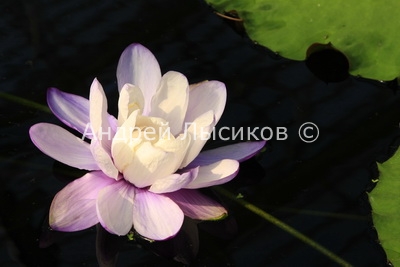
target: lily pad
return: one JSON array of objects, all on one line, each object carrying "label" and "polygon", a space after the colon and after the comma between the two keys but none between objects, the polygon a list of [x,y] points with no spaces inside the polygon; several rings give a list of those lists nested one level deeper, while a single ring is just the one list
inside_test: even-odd
[{"label": "lily pad", "polygon": [[243,0],[206,0],[219,12],[235,10],[243,21],[246,30],[250,38],[287,58],[295,60],[305,60],[307,48],[314,43],[331,44],[336,48],[341,51],[349,58],[351,74],[379,80],[392,80],[400,75],[400,49],[399,45],[400,37],[398,33],[400,26],[400,20],[396,19],[400,11],[400,5],[397,0],[388,0],[384,2],[371,0],[359,1],[354,0],[340,1],[327,1],[305,0],[301,1]]},{"label": "lily pad", "polygon": [[380,176],[376,186],[369,195],[369,199],[372,207],[372,212],[373,222],[378,234],[379,240],[387,255],[389,260],[396,266],[400,266],[400,223],[399,225],[400,217],[400,148],[392,158],[382,164],[377,164],[380,172]]}]

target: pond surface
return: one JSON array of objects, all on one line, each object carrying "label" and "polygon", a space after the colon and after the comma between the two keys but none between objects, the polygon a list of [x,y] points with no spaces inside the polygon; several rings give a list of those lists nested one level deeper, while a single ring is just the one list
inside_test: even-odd
[{"label": "pond surface", "polygon": [[[278,141],[276,136],[267,142],[266,149],[256,158],[244,163],[238,176],[223,187],[235,195],[241,194],[244,199],[282,220],[352,264],[358,266],[386,266],[386,256],[379,244],[371,219],[371,211],[366,192],[374,186],[371,180],[378,177],[376,162],[386,161],[399,145],[400,99],[396,86],[355,77],[350,77],[339,83],[325,83],[314,76],[308,69],[305,63],[283,59],[238,33],[203,2],[194,0],[106,1],[102,0],[82,1],[6,1],[1,1],[0,32],[0,137],[1,152],[0,159],[2,183],[0,197],[0,266],[96,266],[96,228],[75,233],[49,234],[47,228],[47,216],[52,197],[71,180],[79,176],[40,152],[31,142],[28,133],[29,127],[38,122],[47,122],[63,125],[54,115],[6,97],[4,93],[45,105],[47,87],[56,87],[64,91],[88,97],[90,84],[95,77],[103,84],[109,99],[109,112],[115,115],[118,96],[115,73],[119,56],[125,47],[134,42],[142,43],[154,53],[163,71],[176,70],[186,75],[191,83],[207,80],[219,80],[226,84],[228,92],[227,106],[218,127],[287,128],[288,139]],[[231,213],[226,222],[199,223],[199,253],[193,261],[193,266],[335,266],[331,260],[299,240],[218,193],[214,192]],[[139,243],[126,240],[119,251],[118,266],[181,266],[181,263],[156,255]],[[314,122],[319,128],[319,137],[315,142],[305,143],[298,136],[299,127],[306,122]],[[208,147],[224,145],[222,140],[209,142]]]}]

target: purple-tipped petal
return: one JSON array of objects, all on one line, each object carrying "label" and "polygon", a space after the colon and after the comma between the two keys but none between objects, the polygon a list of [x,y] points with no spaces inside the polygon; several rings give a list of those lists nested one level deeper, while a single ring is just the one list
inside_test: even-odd
[{"label": "purple-tipped petal", "polygon": [[225,183],[231,180],[237,175],[239,167],[239,162],[235,160],[228,159],[224,159],[213,164],[199,167],[199,172],[196,178],[190,183],[183,188],[194,189],[208,187]]},{"label": "purple-tipped petal", "polygon": [[160,67],[155,57],[148,49],[141,45],[135,43],[127,47],[123,52],[119,60],[117,70],[118,89],[121,90],[125,83],[129,83],[139,87],[143,93],[145,104],[143,111],[143,115],[148,115],[150,111],[151,100],[159,85],[161,78],[161,72]]},{"label": "purple-tipped petal", "polygon": [[181,174],[175,173],[163,178],[157,180],[150,186],[149,191],[155,193],[164,193],[173,192],[178,190],[182,188],[188,184],[194,179],[197,177],[198,172],[198,168],[193,168],[195,169],[192,169],[187,172]]},{"label": "purple-tipped petal", "polygon": [[97,211],[99,220],[102,225],[105,229],[111,233],[118,235],[125,235],[129,232],[133,225],[133,213],[134,187],[128,183],[123,181],[121,181],[112,184],[104,188],[99,192],[97,200]]},{"label": "purple-tipped petal", "polygon": [[56,88],[49,88],[47,92],[47,100],[49,107],[54,114],[65,124],[70,127],[82,133],[86,133],[89,138],[91,138],[91,131],[89,123],[90,122],[89,113],[89,100],[77,95],[66,93]]},{"label": "purple-tipped petal", "polygon": [[193,219],[206,220],[215,220],[220,219],[227,215],[227,211],[221,204],[214,200],[204,195],[196,190],[187,189],[183,189],[178,191],[166,194],[169,197],[181,208],[185,215]]},{"label": "purple-tipped petal", "polygon": [[[89,100],[80,96],[64,92],[56,88],[49,88],[47,92],[47,101],[50,109],[63,123],[72,128],[83,134],[87,138],[92,139],[93,135],[92,130],[90,125],[89,106]],[[112,115],[108,115],[108,120],[112,129],[115,131],[117,127],[117,120]]]},{"label": "purple-tipped petal", "polygon": [[98,170],[100,169],[92,155],[89,144],[62,128],[56,125],[45,123],[39,123],[31,126],[29,133],[33,142],[42,152],[56,160],[73,167],[88,170]]},{"label": "purple-tipped petal", "polygon": [[90,146],[90,149],[94,159],[101,170],[108,176],[117,180],[119,180],[121,177],[118,175],[119,173],[118,169],[116,168],[110,155],[101,144],[97,139],[92,139]]},{"label": "purple-tipped petal", "polygon": [[264,141],[258,141],[254,142],[244,142],[225,146],[214,149],[204,151],[199,154],[186,168],[192,168],[198,166],[209,165],[214,163],[223,159],[232,159],[236,160],[240,162],[244,161],[252,157],[261,150],[264,146],[266,142]]},{"label": "purple-tipped petal", "polygon": [[82,177],[70,183],[59,192],[58,192],[54,198],[50,208],[49,221],[50,226],[55,230],[69,232],[82,230],[91,227],[99,222],[96,210],[96,200],[98,192],[103,188],[116,181],[107,177],[101,172],[96,171],[88,173]]},{"label": "purple-tipped petal", "polygon": [[226,93],[226,88],[224,84],[218,81],[205,81],[191,86],[189,93],[189,101],[186,115],[185,122],[192,122],[198,117],[208,111],[211,110],[215,113],[215,125],[219,120],[225,107],[227,94]]},{"label": "purple-tipped petal", "polygon": [[156,92],[152,99],[151,106],[151,110],[150,115],[155,117],[159,117],[164,119],[169,122],[170,131],[174,136],[182,131],[183,123],[185,116],[188,104],[188,99],[189,85],[186,77],[182,74],[178,72],[173,71],[169,71],[162,77],[161,81],[160,86]]},{"label": "purple-tipped petal", "polygon": [[111,136],[113,137],[115,134],[118,128],[119,124],[117,119],[113,116],[108,114],[108,122],[111,128]]},{"label": "purple-tipped petal", "polygon": [[164,240],[174,236],[178,232],[182,225],[184,217],[183,213],[179,206],[169,198],[165,196],[152,193],[142,189],[136,189],[135,199],[133,205],[134,206],[133,213],[133,222],[135,230],[141,235],[150,239],[157,240]]}]

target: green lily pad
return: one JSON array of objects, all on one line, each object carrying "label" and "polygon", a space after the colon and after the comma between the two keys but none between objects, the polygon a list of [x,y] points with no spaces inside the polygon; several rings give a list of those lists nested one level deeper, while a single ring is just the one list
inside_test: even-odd
[{"label": "green lily pad", "polygon": [[396,266],[400,266],[400,187],[400,148],[392,158],[382,164],[378,164],[380,175],[377,185],[369,194],[369,198],[372,208],[372,216],[374,225],[378,233],[379,240],[387,255],[389,260]]},{"label": "green lily pad", "polygon": [[287,58],[295,60],[305,60],[307,48],[314,43],[331,44],[347,56],[350,62],[350,73],[356,75],[379,80],[392,80],[400,75],[400,20],[396,18],[400,12],[400,3],[396,0],[377,1],[373,0],[320,1],[312,0],[293,1],[253,0],[206,0],[219,12],[235,10],[243,20],[245,28],[250,38]]}]

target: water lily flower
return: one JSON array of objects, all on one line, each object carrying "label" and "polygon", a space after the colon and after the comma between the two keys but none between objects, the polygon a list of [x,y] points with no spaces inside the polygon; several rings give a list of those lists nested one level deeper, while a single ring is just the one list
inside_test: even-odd
[{"label": "water lily flower", "polygon": [[63,92],[55,88],[49,88],[47,95],[48,105],[54,114],[65,124],[90,139],[90,143],[59,126],[46,123],[39,123],[31,127],[30,134],[33,143],[45,154],[67,165],[90,171],[83,176],[73,181],[56,194],[50,208],[49,223],[54,230],[65,231],[76,231],[88,228],[99,223],[112,234],[125,235],[133,229],[142,236],[154,240],[163,240],[174,236],[179,230],[183,222],[184,216],[200,220],[218,219],[226,215],[228,211],[220,204],[195,189],[221,184],[229,181],[237,175],[239,162],[253,156],[264,146],[264,142],[245,142],[201,152],[214,127],[220,118],[224,109],[226,100],[226,89],[224,84],[218,81],[206,81],[198,84],[190,85],[183,74],[173,71],[161,75],[160,66],[152,53],[140,44],[132,44],[122,53],[117,70],[117,76],[119,92],[118,111],[118,119],[107,113],[107,101],[103,88],[96,78],[91,85],[89,99]]}]

